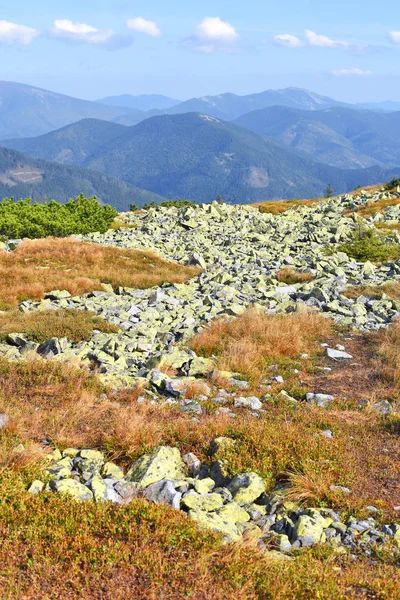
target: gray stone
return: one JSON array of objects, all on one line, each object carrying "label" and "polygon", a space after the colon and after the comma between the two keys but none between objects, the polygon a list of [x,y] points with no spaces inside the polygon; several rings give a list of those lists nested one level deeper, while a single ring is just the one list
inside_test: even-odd
[{"label": "gray stone", "polygon": [[351,359],[354,357],[348,353],[343,351],[330,348],[327,348],[326,351],[328,358],[336,360],[345,359]]},{"label": "gray stone", "polygon": [[1,413],[0,416],[0,430],[6,428],[10,420],[8,415],[4,413]]},{"label": "gray stone", "polygon": [[327,408],[330,404],[330,403],[334,401],[334,397],[331,395],[327,394],[323,394],[317,393],[318,394],[311,393],[307,393],[306,395],[306,399],[308,403],[317,405],[318,406],[323,408]]},{"label": "gray stone", "polygon": [[145,491],[144,494],[147,499],[154,502],[158,504],[167,504],[171,506],[176,509],[179,509],[182,495],[180,492],[176,491],[174,486],[174,482],[169,480],[162,480],[148,486]]}]

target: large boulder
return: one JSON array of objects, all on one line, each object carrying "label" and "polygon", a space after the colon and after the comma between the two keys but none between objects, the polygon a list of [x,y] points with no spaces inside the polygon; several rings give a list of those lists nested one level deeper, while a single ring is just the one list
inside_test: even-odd
[{"label": "large boulder", "polygon": [[166,479],[172,480],[185,478],[186,474],[186,468],[178,449],[166,446],[157,448],[152,452],[141,457],[131,466],[126,475],[126,481],[137,482],[143,487],[146,487],[161,480]]}]

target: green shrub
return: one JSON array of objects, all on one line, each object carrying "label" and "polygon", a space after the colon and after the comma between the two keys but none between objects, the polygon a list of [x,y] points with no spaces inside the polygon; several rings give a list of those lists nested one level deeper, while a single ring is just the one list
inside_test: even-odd
[{"label": "green shrub", "polygon": [[386,184],[384,185],[385,190],[390,190],[394,188],[395,187],[400,186],[400,178],[394,178]]},{"label": "green shrub", "polygon": [[171,207],[182,208],[188,206],[195,206],[197,205],[196,201],[184,200],[169,200],[163,202],[159,204],[155,203],[154,201],[149,204],[145,204],[143,207],[144,210],[149,210],[150,208],[165,207]]},{"label": "green shrub", "polygon": [[95,197],[86,199],[81,193],[75,200],[71,199],[64,205],[53,200],[42,204],[34,202],[29,198],[16,201],[12,198],[6,198],[0,202],[0,237],[7,238],[42,238],[47,236],[64,237],[74,234],[84,234],[95,231],[104,232],[108,229],[118,213],[116,209],[108,205],[101,205]]},{"label": "green shrub", "polygon": [[400,245],[393,243],[389,243],[376,234],[375,230],[358,227],[353,233],[349,241],[339,246],[337,250],[344,252],[350,257],[362,262],[368,261],[377,262],[382,262],[390,260],[395,260],[400,257]]}]

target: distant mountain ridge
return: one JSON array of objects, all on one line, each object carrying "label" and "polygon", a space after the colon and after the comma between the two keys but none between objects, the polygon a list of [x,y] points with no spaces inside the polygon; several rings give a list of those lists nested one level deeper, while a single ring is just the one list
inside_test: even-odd
[{"label": "distant mountain ridge", "polygon": [[130,128],[100,121],[86,120],[32,140],[17,140],[13,143],[21,150],[49,159],[78,164],[88,169],[112,176],[138,188],[147,190],[170,199],[186,199],[209,202],[221,194],[228,202],[242,203],[284,198],[302,198],[322,195],[330,182],[338,192],[348,191],[359,185],[369,185],[400,175],[400,168],[388,169],[378,166],[362,169],[340,169],[319,163],[306,154],[274,140],[234,124],[200,113],[188,113],[180,115],[162,115],[148,119]]},{"label": "distant mountain ridge", "polygon": [[27,85],[4,81],[0,81],[0,139],[38,136],[85,118],[96,118],[110,121],[126,113],[142,118],[143,113],[137,110],[111,106],[74,98]]},{"label": "distant mountain ridge", "polygon": [[96,102],[107,105],[112,106],[124,107],[144,111],[155,110],[164,110],[172,107],[180,103],[182,101],[162,95],[156,94],[144,94],[136,96],[128,94],[122,94],[124,95],[111,96],[97,100]]},{"label": "distant mountain ridge", "polygon": [[22,198],[29,196],[39,202],[52,199],[64,202],[83,193],[87,196],[96,195],[101,202],[111,204],[121,211],[128,210],[131,203],[141,206],[148,202],[154,201],[159,202],[164,199],[155,194],[141,190],[125,182],[103,174],[90,171],[86,169],[58,164],[31,158],[13,150],[0,148],[0,199],[7,197]]},{"label": "distant mountain ridge", "polygon": [[288,88],[280,90],[269,90],[259,93],[241,96],[231,93],[227,93],[216,96],[206,96],[202,98],[194,98],[181,103],[180,104],[165,111],[168,114],[181,114],[187,112],[202,112],[228,121],[236,119],[242,115],[252,111],[277,105],[287,106],[304,110],[320,110],[334,106],[352,106],[345,103],[339,102],[330,98],[301,89],[295,88]]},{"label": "distant mountain ridge", "polygon": [[389,167],[400,165],[400,112],[375,112],[342,107],[333,107],[318,111],[306,111],[280,106],[275,106],[246,114],[238,118],[235,123],[263,135],[269,136],[289,146],[308,153],[317,161],[341,168],[357,168],[377,165]]}]

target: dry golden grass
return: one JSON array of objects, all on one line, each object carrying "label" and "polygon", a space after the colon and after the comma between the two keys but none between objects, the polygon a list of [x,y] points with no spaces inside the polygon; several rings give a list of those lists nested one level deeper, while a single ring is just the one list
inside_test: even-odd
[{"label": "dry golden grass", "polygon": [[42,343],[53,337],[61,338],[66,337],[70,340],[76,342],[88,340],[94,330],[99,330],[105,333],[114,333],[120,331],[117,326],[107,322],[93,312],[73,309],[60,309],[35,312],[23,313],[17,310],[13,310],[0,314],[0,339],[6,338],[7,334],[14,333],[24,333],[27,339],[38,343]]},{"label": "dry golden grass", "polygon": [[220,319],[214,322],[191,340],[191,348],[201,356],[218,356],[218,369],[238,372],[253,382],[258,380],[266,374],[266,368],[276,359],[293,359],[303,352],[310,354],[315,353],[318,348],[317,341],[324,337],[332,334],[332,327],[331,322],[320,314],[315,312],[301,312],[290,315],[268,315],[258,310],[250,308],[244,314],[233,320]]},{"label": "dry golden grass", "polygon": [[382,213],[386,207],[394,206],[400,204],[400,199],[395,197],[390,198],[382,199],[376,202],[369,202],[366,204],[358,207],[355,211],[353,210],[345,211],[345,214],[349,214],[355,212],[362,217],[366,217],[374,215],[377,213]]},{"label": "dry golden grass", "polygon": [[41,300],[45,292],[57,289],[64,289],[75,295],[101,289],[104,282],[110,284],[115,288],[120,287],[147,288],[167,282],[174,283],[183,283],[200,272],[198,268],[165,261],[159,258],[152,253],[133,250],[127,250],[64,239],[63,240],[47,238],[43,240],[27,241],[22,244],[12,253],[0,252],[0,309],[8,309],[16,306],[20,301],[28,299]]},{"label": "dry golden grass", "polygon": [[383,235],[392,231],[400,231],[400,223],[394,223],[390,224],[387,222],[381,221],[383,222],[377,222],[373,225],[378,229],[378,233]]},{"label": "dry golden grass", "polygon": [[381,334],[382,340],[378,351],[382,361],[382,377],[386,382],[396,385],[398,395],[400,391],[399,385],[400,383],[400,321],[396,320],[392,325]]},{"label": "dry golden grass", "polygon": [[327,198],[314,198],[316,199],[294,200],[289,200],[273,201],[257,203],[252,205],[253,207],[258,208],[261,213],[267,213],[275,215],[281,214],[292,208],[295,208],[301,206],[311,206],[324,200]]},{"label": "dry golden grass", "polygon": [[397,300],[400,299],[400,282],[390,282],[377,286],[369,285],[356,286],[347,288],[342,294],[348,298],[355,299],[359,297],[364,295],[373,297],[374,299],[378,299],[382,298],[382,295],[385,294]]},{"label": "dry golden grass", "polygon": [[124,221],[116,220],[111,224],[110,229],[118,230],[119,229],[136,229],[137,227],[138,226],[134,224],[130,224]]},{"label": "dry golden grass", "polygon": [[278,281],[288,284],[306,283],[312,281],[312,276],[308,273],[297,272],[289,266],[287,266],[278,271],[275,277]]}]

